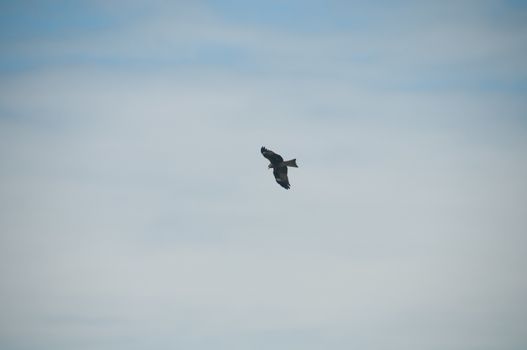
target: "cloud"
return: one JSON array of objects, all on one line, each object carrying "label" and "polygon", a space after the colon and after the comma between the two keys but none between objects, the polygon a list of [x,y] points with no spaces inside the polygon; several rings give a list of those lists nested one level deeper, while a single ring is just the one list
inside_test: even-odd
[{"label": "cloud", "polygon": [[[468,31],[472,39],[492,33],[499,39],[511,34],[481,19],[477,12],[470,21],[448,19],[456,25],[445,29],[433,21],[421,33],[414,30],[438,9],[429,5],[393,15],[397,25],[363,32],[316,33],[307,38],[291,30],[236,24],[211,9],[187,9],[192,15],[152,12],[103,35],[88,32],[77,40],[51,38],[40,45],[23,43],[13,52],[42,62],[40,54],[57,63],[7,75],[0,85],[0,155],[3,165],[0,171],[0,252],[2,308],[0,342],[5,348],[211,348],[340,348],[516,348],[525,343],[522,299],[527,287],[523,277],[525,216],[525,103],[519,90],[481,89],[478,83],[439,89],[401,84],[402,74],[416,62],[422,63],[412,75],[415,80],[433,67],[477,60],[504,80],[508,75],[489,58],[501,51],[517,63],[520,39],[512,38],[508,44],[475,40],[465,52],[454,43],[441,52],[435,43]],[[285,192],[275,184],[258,149],[264,145],[298,161],[301,168],[290,171],[292,190]],[[215,58],[193,62],[211,44],[241,52],[248,65],[217,63]],[[155,67],[156,61],[176,58],[185,47],[191,65]],[[400,36],[409,38],[407,51],[389,42]],[[139,58],[154,63],[148,68],[125,64]],[[92,57],[64,64],[59,57]],[[404,12],[417,18],[402,26]],[[92,63],[95,56],[114,62]],[[381,33],[394,33],[384,40]]]},{"label": "cloud", "polygon": [[[267,75],[300,74],[305,77],[327,77],[358,81],[361,85],[402,86],[424,85],[453,87],[470,85],[472,89],[483,82],[497,83],[503,81],[513,85],[525,77],[525,66],[522,58],[527,51],[525,44],[526,31],[521,22],[510,18],[520,17],[522,12],[512,13],[512,9],[505,10],[502,18],[491,14],[501,7],[494,3],[479,4],[464,2],[439,5],[431,3],[410,3],[382,12],[355,4],[344,7],[333,5],[330,13],[336,16],[340,12],[351,13],[346,26],[333,28],[329,31],[316,31],[308,34],[295,31],[294,25],[273,27],[271,22],[244,23],[230,20],[229,15],[212,6],[201,4],[193,6],[155,4],[140,11],[133,5],[128,10],[136,15],[127,20],[119,20],[120,26],[109,26],[98,31],[87,30],[74,37],[38,37],[9,45],[7,57],[44,62],[56,61],[61,64],[89,63],[124,67],[128,64],[135,68],[190,69],[222,69],[228,72],[243,70],[251,74],[258,73]],[[370,20],[370,26],[355,28],[352,24],[361,21],[357,11]],[[116,11],[105,10],[103,16],[120,18]]]}]

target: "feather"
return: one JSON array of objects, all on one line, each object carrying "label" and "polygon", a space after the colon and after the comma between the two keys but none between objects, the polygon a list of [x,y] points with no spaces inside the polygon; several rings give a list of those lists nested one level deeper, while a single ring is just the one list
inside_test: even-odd
[{"label": "feather", "polygon": [[277,183],[285,189],[289,189],[290,185],[288,177],[288,171],[287,167],[298,167],[296,163],[296,159],[286,161],[278,154],[264,147],[261,147],[261,151],[262,155],[270,161],[269,168],[273,168],[273,174]]},{"label": "feather", "polygon": [[266,149],[265,147],[261,147],[261,151],[262,155],[266,158],[274,165],[279,164],[282,162],[283,162],[283,158],[279,155],[270,150]]}]

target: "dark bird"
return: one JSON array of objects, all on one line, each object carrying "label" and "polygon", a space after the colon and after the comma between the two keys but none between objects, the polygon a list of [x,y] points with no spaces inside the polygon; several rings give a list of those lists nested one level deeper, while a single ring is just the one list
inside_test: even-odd
[{"label": "dark bird", "polygon": [[298,167],[296,163],[296,159],[285,161],[283,159],[280,155],[273,152],[274,151],[269,150],[264,147],[261,147],[261,154],[271,162],[268,167],[269,169],[273,168],[273,174],[277,183],[286,189],[290,189],[290,186],[287,174],[288,170],[287,167]]}]

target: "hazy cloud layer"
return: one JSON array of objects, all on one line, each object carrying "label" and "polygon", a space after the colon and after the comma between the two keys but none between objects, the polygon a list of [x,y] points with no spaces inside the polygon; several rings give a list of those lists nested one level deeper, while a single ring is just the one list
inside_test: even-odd
[{"label": "hazy cloud layer", "polygon": [[[254,7],[237,1],[189,3],[91,2],[76,8],[64,2],[2,4],[0,108],[0,347],[7,349],[329,349],[521,349],[527,345],[526,264],[527,199],[526,46],[525,6],[515,2],[478,1],[347,3],[338,2],[274,3]],[[263,145],[297,160],[301,168],[290,170],[291,191],[278,187],[258,149]]]}]

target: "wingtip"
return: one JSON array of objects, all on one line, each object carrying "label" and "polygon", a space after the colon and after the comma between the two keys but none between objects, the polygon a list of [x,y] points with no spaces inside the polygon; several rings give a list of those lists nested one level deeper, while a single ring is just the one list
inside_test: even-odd
[{"label": "wingtip", "polygon": [[290,184],[288,184],[277,182],[280,186],[287,190],[291,189],[290,188]]}]

